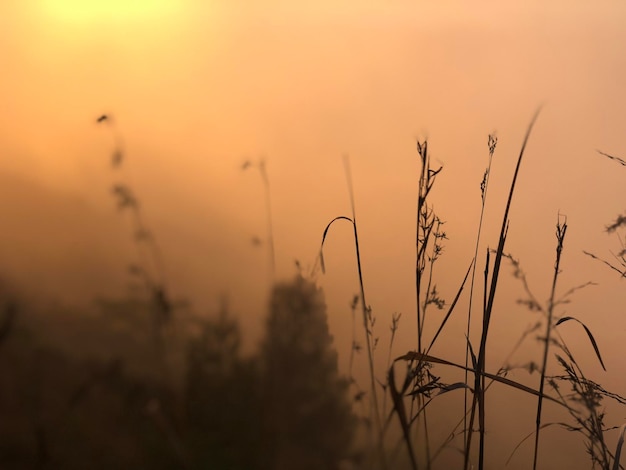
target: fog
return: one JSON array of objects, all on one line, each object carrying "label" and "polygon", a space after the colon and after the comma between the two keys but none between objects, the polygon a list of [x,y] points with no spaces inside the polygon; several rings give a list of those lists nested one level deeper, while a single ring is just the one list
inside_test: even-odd
[{"label": "fog", "polygon": [[[594,5],[583,2],[478,2],[317,2],[313,5],[276,1],[230,2],[146,2],[142,8],[110,1],[107,7],[60,1],[5,2],[0,5],[0,219],[0,274],[27,297],[84,306],[97,297],[123,295],[129,282],[128,265],[138,262],[129,214],[117,209],[110,187],[127,183],[139,200],[144,220],[158,242],[168,287],[175,297],[188,300],[198,312],[214,313],[223,297],[241,322],[245,351],[254,351],[263,335],[269,292],[273,282],[311,273],[324,291],[341,372],[347,373],[352,341],[351,300],[359,290],[352,225],[342,220],[331,226],[324,245],[325,274],[320,271],[317,257],[325,227],[335,216],[352,216],[343,156],[350,158],[365,291],[375,319],[377,375],[384,379],[392,313],[402,313],[391,357],[416,349],[415,247],[416,203],[420,165],[415,143],[427,138],[433,167],[443,166],[431,196],[448,238],[434,274],[438,292],[450,304],[472,260],[481,206],[480,184],[488,161],[487,135],[497,136],[477,269],[475,295],[481,300],[485,250],[496,247],[511,179],[527,127],[536,109],[542,107],[525,152],[511,210],[506,252],[520,260],[534,294],[541,302],[549,298],[556,248],[555,227],[560,213],[568,218],[558,293],[591,281],[596,284],[576,292],[557,314],[575,316],[591,328],[608,370],[601,370],[585,331],[572,323],[561,327],[585,372],[611,392],[626,395],[620,349],[626,330],[621,314],[626,296],[618,274],[583,253],[583,249],[607,260],[622,247],[604,228],[623,212],[624,168],[596,151],[625,156],[626,101],[625,6],[617,3]],[[504,262],[490,333],[488,368],[497,370],[517,339],[538,317],[515,302],[525,294],[508,263]],[[493,432],[491,468],[499,468],[519,441],[534,430],[534,402],[528,398],[528,415],[501,421],[510,409],[521,405],[517,394],[503,393],[490,416],[503,432]],[[590,468],[581,440],[562,430],[546,429],[543,465]],[[467,288],[433,355],[464,362]],[[270,264],[265,184],[258,163],[263,161],[269,182],[275,269]],[[539,361],[540,343],[531,337],[510,364]],[[623,424],[624,410],[607,403],[607,426]],[[510,468],[529,468],[530,439]],[[355,358],[361,386],[367,387],[366,356],[362,353]],[[123,164],[115,168],[110,160],[117,149],[122,151]],[[520,370],[513,378],[535,386],[526,372]],[[425,325],[431,336],[438,324],[435,317]],[[478,316],[470,338],[479,342]],[[445,437],[447,426],[433,432]],[[359,342],[364,338],[357,316]]]}]

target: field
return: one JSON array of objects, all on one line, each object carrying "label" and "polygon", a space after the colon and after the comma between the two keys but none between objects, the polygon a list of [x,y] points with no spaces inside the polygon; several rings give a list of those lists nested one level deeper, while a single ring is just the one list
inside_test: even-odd
[{"label": "field", "polygon": [[[0,459],[3,468],[215,468],[223,469],[362,468],[492,468],[503,460],[503,447],[509,446],[506,458],[512,468],[549,468],[586,453],[587,463],[579,468],[618,469],[626,427],[605,410],[617,410],[626,400],[586,375],[583,364],[595,363],[606,370],[600,341],[586,325],[586,319],[567,314],[564,308],[581,292],[594,286],[589,282],[564,287],[560,281],[570,231],[566,215],[555,213],[553,263],[547,301],[541,301],[532,291],[521,261],[507,251],[510,210],[533,128],[541,111],[537,111],[527,130],[516,161],[495,248],[482,249],[484,207],[488,199],[492,163],[498,150],[496,135],[487,138],[484,178],[479,182],[481,205],[473,254],[452,294],[445,298],[439,289],[440,266],[449,242],[445,222],[431,202],[443,167],[432,166],[428,140],[416,142],[418,163],[415,232],[415,312],[392,313],[386,344],[379,340],[381,325],[367,299],[350,160],[343,158],[352,213],[331,218],[320,230],[321,244],[315,264],[305,267],[297,262],[295,276],[285,281],[275,281],[268,299],[263,339],[255,351],[243,354],[241,327],[225,296],[218,311],[208,316],[197,313],[189,300],[171,296],[158,237],[144,220],[143,202],[119,176],[111,191],[120,213],[128,217],[136,252],[128,266],[129,288],[115,298],[100,298],[89,311],[37,301],[37,289],[21,290],[7,279],[2,286],[2,321],[0,325],[2,440]],[[320,283],[331,261],[325,249],[340,224],[350,226],[360,289],[350,304],[352,327],[349,353],[338,351],[330,333],[327,307]],[[503,358],[493,347],[492,319],[508,314],[495,301],[505,276],[519,285],[522,295],[517,304],[528,311],[531,319]],[[270,177],[264,160],[244,162],[241,170],[259,172],[265,199],[266,236],[253,240],[267,256],[272,279],[276,270]],[[624,277],[625,262],[623,250],[609,260],[589,249],[585,256]],[[123,176],[126,154],[118,139],[109,160],[114,174]],[[566,339],[576,327],[587,344],[569,347]],[[620,234],[625,218],[618,216],[605,230]],[[412,338],[413,346],[402,351],[394,340],[401,335]],[[451,327],[459,349],[440,344]],[[514,424],[522,415],[529,430],[520,439]],[[617,156],[598,152],[618,168],[626,164]],[[116,131],[109,116],[102,115],[96,124]],[[347,369],[339,367],[338,356],[350,356]],[[567,455],[559,440],[578,447]]]}]

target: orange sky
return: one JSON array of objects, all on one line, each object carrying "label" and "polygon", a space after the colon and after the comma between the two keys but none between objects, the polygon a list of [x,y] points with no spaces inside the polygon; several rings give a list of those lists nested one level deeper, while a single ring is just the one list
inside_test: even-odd
[{"label": "orange sky", "polygon": [[[31,203],[32,213],[19,212],[31,193],[16,196],[8,183],[0,191],[6,236],[0,245],[5,263],[22,281],[34,274],[53,290],[75,281],[69,266],[98,274],[91,277],[96,285],[122,271],[133,253],[126,242],[128,227],[115,212],[107,189],[118,177],[132,183],[144,203],[146,214],[161,242],[172,288],[203,308],[214,305],[220,292],[227,291],[251,341],[257,340],[268,282],[267,252],[249,243],[252,236],[266,236],[262,180],[257,173],[239,171],[244,159],[266,157],[271,184],[278,278],[293,275],[295,259],[311,267],[326,223],[336,215],[350,215],[341,155],[351,157],[368,300],[377,315],[381,344],[386,344],[391,313],[404,312],[397,352],[413,347],[415,203],[418,163],[414,139],[428,137],[434,163],[445,165],[433,195],[450,240],[439,270],[441,291],[450,300],[471,258],[480,205],[479,185],[487,160],[487,134],[498,134],[483,240],[494,247],[513,168],[529,119],[540,104],[545,104],[528,146],[512,211],[507,250],[520,258],[539,299],[547,298],[553,262],[557,211],[567,215],[569,225],[560,284],[563,289],[592,280],[601,284],[581,292],[567,309],[594,329],[612,373],[597,379],[625,395],[626,384],[620,377],[621,344],[626,325],[620,318],[625,293],[616,276],[581,253],[584,249],[608,256],[619,245],[602,228],[623,210],[623,168],[595,153],[596,149],[625,156],[626,84],[626,7],[623,3],[547,2],[333,2],[241,1],[23,1],[0,2],[0,170],[7,181],[27,181],[60,192],[73,205],[62,227],[37,210],[39,199]],[[342,367],[348,362],[350,320],[348,305],[357,286],[350,226],[335,226],[326,249],[327,275],[319,280],[325,288]],[[514,302],[521,291],[506,269],[498,306],[509,316],[494,319],[494,335],[505,340],[493,345],[494,355],[505,354],[530,319]],[[95,125],[96,116],[110,112],[125,143],[127,166],[117,175],[107,165],[114,138],[107,129]],[[449,340],[463,350],[462,321],[451,327]],[[585,355],[591,352],[582,334],[571,328]],[[89,220],[70,216],[91,209],[98,214]],[[46,275],[60,268],[68,275]]]}]

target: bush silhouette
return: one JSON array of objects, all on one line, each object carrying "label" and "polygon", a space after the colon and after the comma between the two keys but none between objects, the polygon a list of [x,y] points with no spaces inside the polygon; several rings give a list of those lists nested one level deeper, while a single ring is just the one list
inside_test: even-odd
[{"label": "bush silhouette", "polygon": [[332,338],[328,329],[326,307],[322,291],[312,282],[298,276],[291,282],[277,284],[273,289],[270,301],[266,335],[261,351],[264,379],[264,418],[270,467],[277,470],[298,468],[303,469],[337,469],[341,460],[348,457],[356,423],[347,395],[348,382],[339,376],[337,364],[337,355],[332,345]]}]

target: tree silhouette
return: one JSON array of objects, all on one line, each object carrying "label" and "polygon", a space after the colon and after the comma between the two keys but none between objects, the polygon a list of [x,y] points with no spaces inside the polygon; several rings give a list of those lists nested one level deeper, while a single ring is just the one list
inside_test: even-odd
[{"label": "tree silhouette", "polygon": [[312,282],[298,275],[292,282],[277,284],[273,289],[270,301],[266,335],[261,351],[265,384],[263,401],[266,445],[269,460],[268,467],[275,470],[292,469],[337,469],[340,461],[348,457],[356,423],[347,395],[348,382],[339,376],[337,364],[337,355],[332,344],[333,339],[328,330],[326,307],[322,291]]},{"label": "tree silhouette", "polygon": [[200,335],[189,344],[185,390],[185,406],[189,426],[188,443],[198,468],[216,468],[228,470],[248,470],[261,469],[261,451],[259,447],[260,424],[259,381],[255,358],[241,358],[240,353],[241,335],[238,323],[224,306],[217,317],[203,320]]}]

